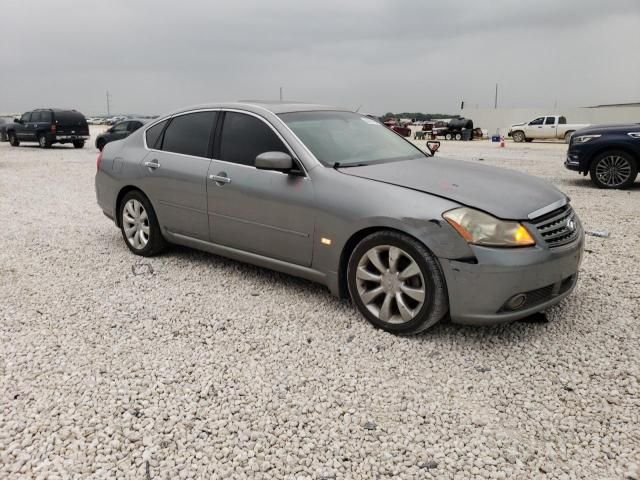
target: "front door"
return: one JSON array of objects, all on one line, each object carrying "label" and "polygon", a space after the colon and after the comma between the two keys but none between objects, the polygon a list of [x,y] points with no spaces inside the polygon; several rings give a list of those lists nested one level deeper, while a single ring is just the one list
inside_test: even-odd
[{"label": "front door", "polygon": [[526,138],[543,138],[543,134],[544,122],[545,117],[539,117],[530,122],[527,127],[526,134]]},{"label": "front door", "polygon": [[143,160],[141,167],[143,174],[140,185],[150,199],[162,228],[170,232],[205,240],[209,240],[209,232],[207,212],[207,174],[209,167],[212,138],[217,112],[213,111],[206,111],[183,114],[173,117],[165,128],[165,122],[155,125],[145,132],[147,146],[150,150]]},{"label": "front door", "polygon": [[314,199],[313,185],[299,163],[297,175],[256,169],[254,165],[256,156],[267,151],[282,151],[294,155],[271,126],[262,118],[246,113],[226,112],[213,159],[209,169],[208,198],[209,225],[211,242],[305,266],[311,266],[313,241],[314,219],[312,206]]},{"label": "front door", "polygon": [[19,140],[28,141],[35,141],[35,131],[31,122],[31,118],[34,114],[30,112],[26,112],[21,117],[21,122],[16,124],[14,129],[16,136]]},{"label": "front door", "polygon": [[556,116],[546,116],[544,124],[542,130],[542,136],[539,138],[547,138],[547,139],[556,137],[556,127],[557,129],[556,120]]}]

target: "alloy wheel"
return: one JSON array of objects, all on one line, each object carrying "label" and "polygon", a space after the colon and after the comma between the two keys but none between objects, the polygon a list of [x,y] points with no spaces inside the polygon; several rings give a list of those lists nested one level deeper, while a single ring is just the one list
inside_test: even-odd
[{"label": "alloy wheel", "polygon": [[136,249],[141,249],[145,248],[149,240],[150,231],[148,214],[141,202],[135,199],[130,199],[124,206],[122,217],[123,226],[126,238],[130,245]]},{"label": "alloy wheel", "polygon": [[401,324],[409,322],[417,316],[425,302],[426,292],[424,277],[418,264],[407,252],[395,246],[387,245],[378,245],[367,251],[361,258],[358,263],[355,275],[356,279],[357,292],[362,302],[371,313],[382,322],[393,324]]},{"label": "alloy wheel", "polygon": [[596,166],[595,172],[598,179],[601,183],[609,187],[617,187],[622,185],[628,181],[632,169],[629,160],[619,155],[612,155],[601,158]]}]

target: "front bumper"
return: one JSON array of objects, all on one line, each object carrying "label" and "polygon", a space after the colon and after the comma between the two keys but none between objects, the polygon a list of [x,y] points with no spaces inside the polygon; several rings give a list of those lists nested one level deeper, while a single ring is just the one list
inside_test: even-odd
[{"label": "front bumper", "polygon": [[564,164],[565,168],[569,170],[581,172],[582,170],[580,163],[580,156],[575,153],[568,152]]},{"label": "front bumper", "polygon": [[[471,246],[478,263],[470,263],[454,260],[440,259],[447,283],[451,318],[454,323],[482,325],[514,321],[544,310],[557,303],[570,294],[576,285],[579,266],[583,255],[584,235],[582,229],[576,240],[569,244],[560,247],[550,248],[538,246],[524,249],[501,249]],[[520,308],[513,309],[506,307],[508,300],[519,294],[525,294],[526,301]]]}]

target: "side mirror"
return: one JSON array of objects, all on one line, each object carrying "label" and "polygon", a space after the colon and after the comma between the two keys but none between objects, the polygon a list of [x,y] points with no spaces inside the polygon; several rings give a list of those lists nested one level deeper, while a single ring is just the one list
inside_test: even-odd
[{"label": "side mirror", "polygon": [[440,147],[440,141],[427,141],[427,147],[433,157]]},{"label": "side mirror", "polygon": [[268,170],[273,170],[283,172],[287,172],[293,169],[293,160],[289,154],[275,151],[265,152],[259,155],[255,159],[255,166],[257,169]]}]

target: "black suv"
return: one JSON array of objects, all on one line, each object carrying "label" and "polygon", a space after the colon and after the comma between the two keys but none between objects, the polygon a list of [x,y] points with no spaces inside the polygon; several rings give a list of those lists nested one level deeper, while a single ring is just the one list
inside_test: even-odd
[{"label": "black suv", "polygon": [[590,174],[591,181],[599,188],[628,188],[633,184],[637,176],[640,163],[640,123],[633,124],[598,125],[575,131],[571,137],[565,164],[566,169],[577,171],[585,175]]},{"label": "black suv", "polygon": [[106,131],[98,136],[95,143],[96,146],[101,152],[107,143],[125,138],[140,128],[146,121],[135,119],[129,119],[117,123]]},{"label": "black suv", "polygon": [[12,146],[19,146],[21,142],[37,142],[43,148],[48,148],[55,143],[72,143],[75,148],[83,148],[86,141],[89,137],[89,127],[83,114],[74,110],[46,109],[37,109],[23,114],[19,119],[15,119],[13,124],[7,129],[7,135]]}]

